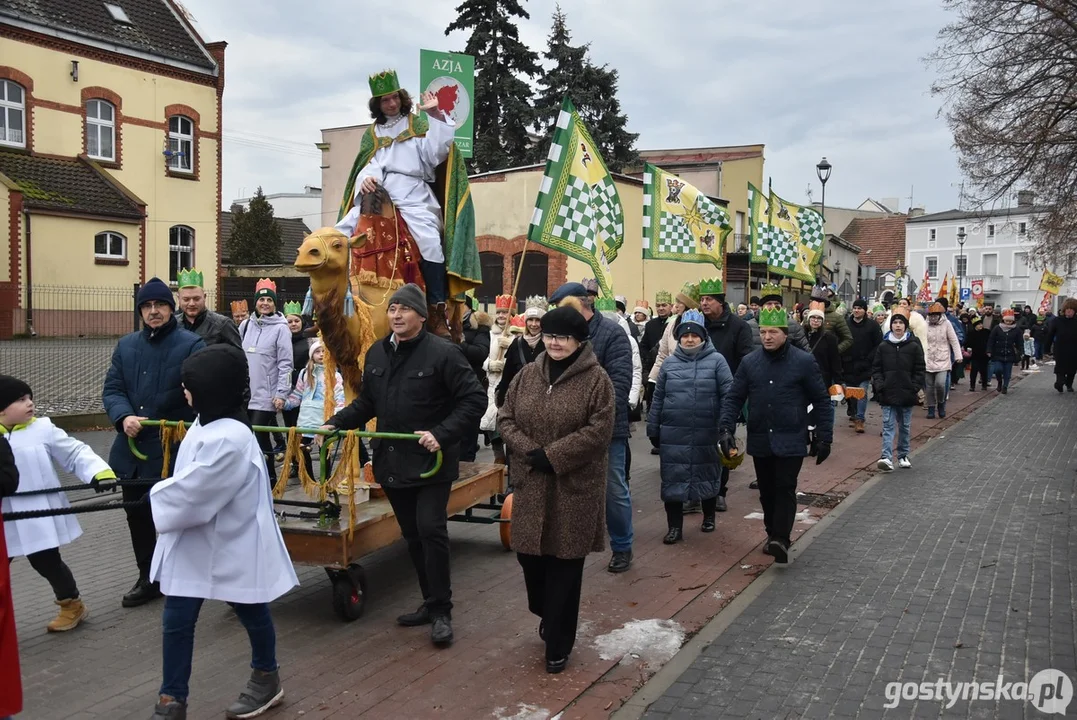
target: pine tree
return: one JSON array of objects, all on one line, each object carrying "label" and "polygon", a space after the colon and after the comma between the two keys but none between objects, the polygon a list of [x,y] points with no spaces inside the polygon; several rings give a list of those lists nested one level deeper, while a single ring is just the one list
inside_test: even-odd
[{"label": "pine tree", "polygon": [[281,230],[274,216],[274,208],[265,198],[260,186],[247,209],[237,205],[232,208],[232,230],[228,240],[229,262],[234,265],[280,265],[280,249],[282,242]]},{"label": "pine tree", "polygon": [[530,78],[539,75],[538,55],[521,42],[512,17],[530,18],[519,0],[463,0],[456,9],[458,16],[445,30],[446,36],[456,30],[472,30],[463,52],[475,57],[476,66],[474,123],[475,131],[474,155],[471,162],[471,171],[495,170],[528,163],[530,141],[528,130],[534,123],[534,110],[531,104],[532,90],[524,76]]},{"label": "pine tree", "polygon": [[544,56],[548,66],[539,81],[539,91],[535,104],[537,132],[545,138],[533,146],[531,154],[532,162],[542,162],[546,157],[553,128],[564,96],[568,95],[588,128],[601,154],[612,171],[621,171],[624,167],[638,163],[638,154],[634,147],[638,134],[626,132],[627,116],[623,114],[617,96],[618,73],[604,65],[600,67],[593,64],[589,57],[590,44],[572,45],[565,14],[557,4],[553,17],[553,24],[548,40],[549,48]]}]

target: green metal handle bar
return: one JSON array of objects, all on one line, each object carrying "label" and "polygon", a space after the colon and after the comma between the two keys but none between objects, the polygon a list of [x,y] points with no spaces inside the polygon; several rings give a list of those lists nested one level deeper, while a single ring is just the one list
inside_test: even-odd
[{"label": "green metal handle bar", "polygon": [[[353,432],[355,436],[363,438],[398,440],[418,440],[421,436],[416,433],[390,433],[359,431],[326,430],[319,428],[296,428],[297,433],[328,436],[330,442],[323,442],[320,453],[323,475],[327,457],[327,451],[332,442],[338,440],[348,432]],[[191,423],[180,421],[144,420],[140,424],[145,427],[175,427],[182,425],[189,427]],[[435,463],[431,469],[421,474],[419,478],[426,479],[432,477],[441,469],[444,456],[440,448],[436,453]],[[251,428],[256,432],[271,432],[276,433],[287,432],[289,428],[256,425]],[[148,460],[147,456],[137,449],[134,438],[128,437],[129,448],[134,456],[140,460]]]}]

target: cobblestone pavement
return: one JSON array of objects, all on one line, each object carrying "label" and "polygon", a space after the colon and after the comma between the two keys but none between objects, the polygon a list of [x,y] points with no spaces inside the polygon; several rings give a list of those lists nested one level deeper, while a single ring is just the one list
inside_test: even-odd
[{"label": "cobblestone pavement", "polygon": [[[513,555],[502,550],[494,527],[451,523],[455,645],[440,651],[429,645],[428,628],[399,628],[393,618],[419,604],[418,591],[405,548],[399,543],[361,559],[368,581],[367,613],[355,623],[340,623],[330,609],[330,586],[322,568],[298,567],[301,585],[273,604],[286,702],[272,718],[496,718],[530,720],[608,717],[697,632],[768,567],[771,559],[758,552],[764,536],[756,493],[747,487],[753,476],[749,462],[733,473],[728,494],[729,512],[718,515],[718,532],[701,535],[698,515],[687,516],[684,544],[664,546],[665,514],[659,499],[659,466],[637,425],[631,481],[635,515],[635,560],[629,572],[615,576],[604,571],[609,552],[592,554],[585,565],[580,632],[568,669],[558,676],[546,675],[536,619],[527,613],[521,572]],[[86,534],[61,550],[92,613],[87,624],[70,633],[49,636],[43,628],[55,611],[48,585],[20,558],[11,566],[26,699],[26,720],[147,718],[160,681],[160,603],[124,611],[118,601],[136,578],[123,512],[110,511],[79,516]],[[197,632],[190,719],[219,718],[246,681],[249,649],[245,633],[225,604],[209,602],[203,609]],[[793,536],[798,536],[866,480],[879,453],[879,409],[871,406],[866,434],[857,435],[839,418],[834,455],[823,466],[807,465],[802,476],[803,508]],[[915,445],[952,427],[995,394],[956,391],[946,421],[927,421],[919,410],[914,420]],[[113,433],[78,434],[106,455]],[[1007,401],[1022,398],[1023,383],[1013,388]],[[1027,434],[1016,423],[1006,430],[1021,438]],[[479,461],[492,457],[484,448]]]},{"label": "cobblestone pavement", "polygon": [[771,567],[772,581],[649,708],[646,718],[708,718],[1047,717],[1027,701],[957,699],[952,707],[933,699],[904,700],[889,710],[895,683],[976,682],[1026,682],[1039,671],[1052,668],[1076,678],[1073,562],[1077,559],[1075,508],[1077,401],[1052,389],[1053,374],[1044,372],[1028,378],[913,456],[913,469],[884,476],[832,520],[788,568]]},{"label": "cobblestone pavement", "polygon": [[24,379],[34,390],[38,413],[45,415],[61,415],[102,412],[102,385],[111,362],[112,352],[119,338],[40,338],[0,341],[0,372]]}]

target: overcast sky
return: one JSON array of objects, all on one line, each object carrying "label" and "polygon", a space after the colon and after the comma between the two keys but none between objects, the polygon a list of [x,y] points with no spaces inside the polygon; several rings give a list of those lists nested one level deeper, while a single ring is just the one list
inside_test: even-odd
[{"label": "overcast sky", "polygon": [[[765,143],[766,175],[772,176],[775,190],[793,202],[806,202],[809,183],[820,200],[815,165],[824,154],[834,167],[827,191],[827,205],[856,206],[866,197],[901,198],[900,210],[908,209],[910,197],[931,212],[957,207],[959,176],[947,126],[937,115],[940,101],[928,92],[935,73],[920,60],[934,49],[936,33],[947,20],[938,0],[849,0],[657,3],[647,0],[562,0],[574,42],[590,42],[592,59],[620,70],[619,96],[640,149],[714,146]],[[319,185],[319,129],[367,122],[368,74],[388,67],[396,68],[405,87],[416,89],[419,48],[461,51],[467,38],[461,33],[444,36],[458,0],[396,0],[387,5],[349,0],[182,0],[207,41],[227,40],[223,202],[251,194],[260,184],[266,193],[301,191],[304,185]],[[541,54],[549,29],[555,0],[521,0],[532,19],[518,22],[523,41]]]}]

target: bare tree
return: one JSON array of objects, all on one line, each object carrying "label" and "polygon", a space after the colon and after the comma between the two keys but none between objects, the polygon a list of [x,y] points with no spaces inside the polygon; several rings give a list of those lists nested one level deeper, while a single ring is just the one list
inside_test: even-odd
[{"label": "bare tree", "polygon": [[1031,254],[1042,263],[1056,264],[1074,251],[1077,234],[1077,0],[943,0],[943,5],[957,17],[939,32],[939,47],[927,60],[938,69],[939,77],[932,87],[933,94],[944,98],[943,113],[953,133],[961,169],[966,179],[964,194],[973,207],[989,208],[1023,188],[1035,192],[1037,209],[1046,211],[1033,219],[1034,245]]}]

